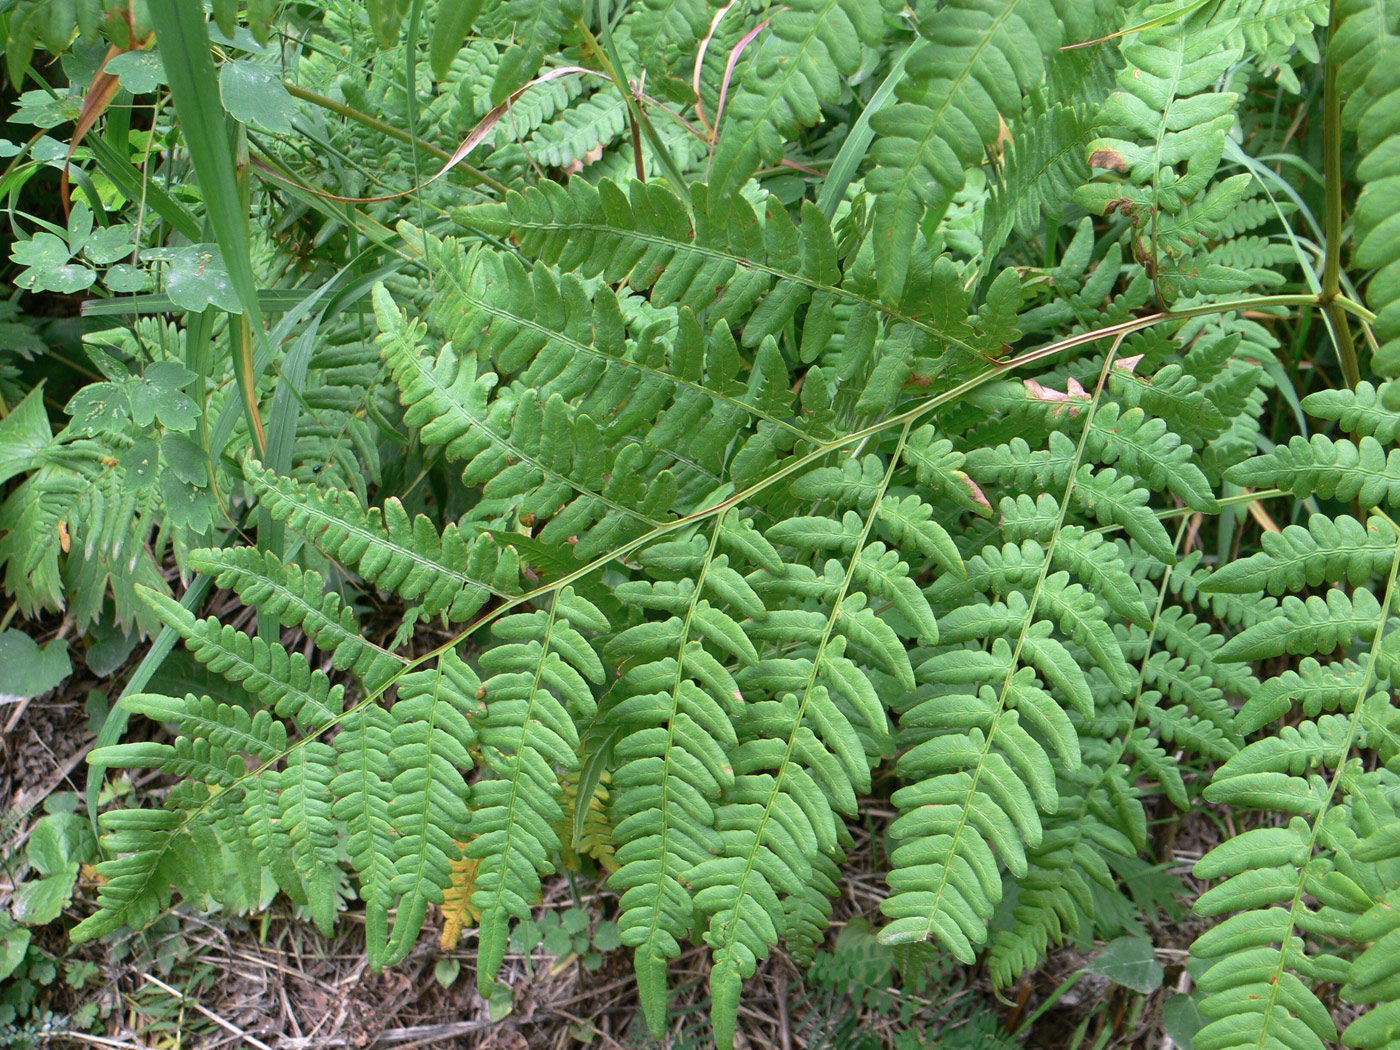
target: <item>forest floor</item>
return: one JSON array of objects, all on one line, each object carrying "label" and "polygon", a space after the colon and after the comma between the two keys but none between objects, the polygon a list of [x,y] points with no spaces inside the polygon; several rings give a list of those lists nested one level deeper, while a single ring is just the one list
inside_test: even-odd
[{"label": "forest floor", "polygon": [[[361,914],[352,900],[330,939],[292,913],[281,897],[256,916],[200,915],[181,905],[147,931],[74,947],[66,931],[92,910],[95,885],[86,866],[61,920],[32,930],[32,946],[55,963],[48,983],[34,986],[31,1016],[49,1018],[38,1045],[191,1050],[315,1050],[335,1048],[554,1050],[583,1045],[597,1048],[702,1047],[709,1043],[706,951],[691,949],[671,966],[670,1037],[662,1044],[649,1039],[640,1015],[628,951],[606,951],[590,970],[577,955],[554,958],[542,949],[508,956],[501,978],[513,995],[504,1017],[476,992],[474,928],[450,951],[440,947],[442,917],[434,908],[416,949],[403,964],[380,974],[368,969],[362,949]],[[740,1008],[740,1050],[916,1050],[1001,1050],[1020,1045],[1051,1050],[1172,1049],[1160,1026],[1161,1003],[1184,982],[1185,951],[1200,927],[1167,901],[1151,936],[1166,972],[1163,990],[1144,998],[1089,974],[1054,994],[1083,970],[1094,949],[1059,948],[1029,979],[996,997],[983,967],[969,968],[930,955],[911,959],[879,947],[867,931],[878,926],[882,892],[875,855],[892,814],[885,799],[866,800],[827,942],[841,949],[806,976],[781,949],[761,964]],[[0,859],[16,854],[47,805],[77,806],[84,793],[85,762],[105,707],[90,696],[124,679],[121,672],[99,683],[77,659],[74,674],[58,692],[0,710]],[[1220,831],[1204,821],[1178,826],[1169,817],[1161,822],[1164,868],[1183,880]],[[547,881],[543,911],[579,908],[596,917],[613,914],[617,897],[599,883],[559,875]],[[0,870],[0,907],[10,908],[15,873],[8,862]],[[97,1018],[79,1031],[70,1019],[86,1006]]]}]

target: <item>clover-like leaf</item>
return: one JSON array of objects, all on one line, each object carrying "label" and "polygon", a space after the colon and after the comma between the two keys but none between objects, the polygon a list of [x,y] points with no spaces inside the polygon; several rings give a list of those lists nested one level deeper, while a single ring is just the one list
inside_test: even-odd
[{"label": "clover-like leaf", "polygon": [[8,122],[15,124],[27,124],[43,128],[51,128],[77,119],[81,111],[82,99],[75,95],[64,95],[52,96],[44,90],[33,90],[22,93],[14,109],[7,115]]},{"label": "clover-like leaf", "polygon": [[97,265],[105,265],[114,262],[131,254],[133,243],[133,227],[124,223],[96,229],[90,234],[82,250],[86,260]]},{"label": "clover-like leaf", "polygon": [[207,489],[183,480],[172,470],[161,471],[160,488],[166,513],[171,524],[202,535],[208,532],[218,510],[215,498]]},{"label": "clover-like leaf", "polygon": [[68,869],[55,875],[29,881],[18,887],[13,895],[12,912],[16,919],[28,925],[43,926],[57,919],[71,899],[79,868],[79,864],[73,863]]},{"label": "clover-like leaf", "polygon": [[175,306],[179,309],[199,312],[210,306],[232,313],[241,313],[242,309],[217,245],[211,244],[198,244],[179,248],[152,249],[142,253],[142,259],[167,262],[168,266],[166,274],[166,291]]},{"label": "clover-like leaf", "polygon": [[24,960],[31,938],[30,931],[13,923],[9,916],[0,911],[0,981],[11,975]]},{"label": "clover-like leaf", "polygon": [[198,419],[198,409],[183,390],[194,378],[195,374],[173,362],[158,362],[147,367],[143,376],[130,387],[130,399],[133,420],[140,426],[149,426],[157,417],[163,426],[173,430],[184,431],[194,430]]},{"label": "clover-like leaf", "polygon": [[165,466],[182,481],[193,486],[203,486],[207,481],[207,454],[195,441],[180,433],[166,434],[161,443],[161,453]]},{"label": "clover-like leaf", "polygon": [[1113,982],[1146,995],[1161,987],[1164,975],[1163,967],[1156,959],[1152,943],[1143,937],[1120,937],[1107,945],[1087,968],[1089,972],[1107,978]]},{"label": "clover-like leaf", "polygon": [[244,60],[225,62],[220,71],[220,89],[225,109],[237,120],[275,134],[292,134],[291,118],[297,114],[297,106],[273,67]]},{"label": "clover-like leaf", "polygon": [[54,688],[72,673],[67,643],[59,638],[42,647],[25,633],[13,628],[0,633],[0,666],[6,670],[0,682],[0,704],[31,698]]},{"label": "clover-like leaf", "polygon": [[152,275],[149,271],[130,264],[119,264],[110,267],[104,272],[103,281],[109,290],[119,293],[136,293],[150,290],[153,285]]},{"label": "clover-like leaf", "polygon": [[153,91],[157,87],[168,83],[163,63],[158,52],[151,50],[129,51],[114,57],[107,63],[106,71],[118,77],[122,87],[138,95]]},{"label": "clover-like leaf", "polygon": [[90,208],[85,201],[78,201],[72,208],[69,218],[67,240],[70,253],[75,256],[82,252],[94,228],[94,217]]},{"label": "clover-like leaf", "polygon": [[69,431],[78,434],[124,433],[131,418],[131,405],[125,384],[102,382],[89,384],[77,392],[66,405],[65,410],[70,417]]},{"label": "clover-like leaf", "polygon": [[16,264],[38,270],[49,270],[67,263],[71,258],[72,252],[64,240],[52,233],[46,232],[38,232],[28,240],[16,241],[12,248],[11,257]]},{"label": "clover-like leaf", "polygon": [[142,438],[125,451],[119,459],[126,476],[126,481],[140,491],[149,487],[158,479],[159,451],[155,442],[149,438]]}]

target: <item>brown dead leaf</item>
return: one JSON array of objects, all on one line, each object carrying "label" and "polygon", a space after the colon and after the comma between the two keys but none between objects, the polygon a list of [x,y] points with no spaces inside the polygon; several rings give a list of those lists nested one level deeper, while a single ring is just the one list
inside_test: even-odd
[{"label": "brown dead leaf", "polygon": [[1129,168],[1122,155],[1118,151],[1109,149],[1100,149],[1094,151],[1089,158],[1089,166],[1096,169],[1116,171],[1122,173],[1128,172]]}]

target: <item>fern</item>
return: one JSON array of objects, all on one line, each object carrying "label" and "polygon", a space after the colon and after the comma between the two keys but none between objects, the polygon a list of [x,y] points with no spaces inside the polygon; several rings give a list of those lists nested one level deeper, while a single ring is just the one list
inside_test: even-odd
[{"label": "fern", "polygon": [[1242,197],[1246,176],[1211,184],[1239,98],[1234,92],[1206,91],[1240,54],[1230,22],[1204,24],[1204,11],[1138,34],[1122,49],[1129,66],[1119,74],[1119,89],[1105,104],[1099,116],[1101,124],[1125,128],[1131,137],[1106,136],[1090,144],[1089,165],[1106,174],[1080,189],[1075,199],[1095,214],[1117,213],[1130,221],[1133,256],[1147,265],[1155,283],[1228,292],[1241,286],[1225,267],[1218,264],[1192,265],[1201,241],[1217,234],[1217,225]]},{"label": "fern", "polygon": [[515,614],[498,620],[492,630],[501,643],[482,656],[482,669],[490,673],[472,697],[487,700],[480,736],[484,761],[498,776],[478,782],[473,788],[472,837],[465,856],[478,862],[472,905],[481,912],[478,985],[488,995],[505,954],[509,919],[529,917],[529,906],[539,895],[539,876],[554,870],[548,856],[560,846],[551,824],[558,820],[561,789],[555,767],[570,769],[576,764],[578,741],[574,718],[588,717],[596,708],[588,683],[602,680],[603,666],[578,629],[606,630],[608,621],[595,607],[566,588],[555,595],[547,610]]},{"label": "fern", "polygon": [[[1348,771],[1352,746],[1379,746],[1366,702],[1376,675],[1400,555],[1391,527],[1379,571],[1388,577],[1382,602],[1360,587],[1349,600],[1341,590],[1329,590],[1327,599],[1287,597],[1278,612],[1236,636],[1219,652],[1222,659],[1260,658],[1271,653],[1327,653],[1359,636],[1371,646],[1361,666],[1348,662],[1325,667],[1309,659],[1301,677],[1290,672],[1277,685],[1270,683],[1238,715],[1243,729],[1253,729],[1288,709],[1291,695],[1302,696],[1307,720],[1245,746],[1218,771],[1206,793],[1208,799],[1293,814],[1287,827],[1254,829],[1212,851],[1195,867],[1198,877],[1227,879],[1198,899],[1197,911],[1208,916],[1239,912],[1197,940],[1192,952],[1205,958],[1221,958],[1201,985],[1208,994],[1202,1013],[1216,1019],[1201,1032],[1219,1046],[1255,1045],[1256,1040],[1319,1047],[1337,1038],[1335,1024],[1308,981],[1347,979],[1347,964],[1334,956],[1309,956],[1300,937],[1349,928],[1351,919],[1338,914],[1336,906],[1350,907],[1327,887],[1329,880],[1348,870],[1347,797],[1363,790],[1367,774]],[[1356,571],[1356,554],[1332,551],[1344,534],[1355,544],[1368,538],[1351,518],[1334,523],[1317,516],[1307,530],[1257,556],[1270,570],[1277,562],[1286,574],[1295,558],[1320,580]],[[1222,568],[1222,586],[1244,587],[1250,574]],[[1343,713],[1318,715],[1325,708]]]},{"label": "fern", "polygon": [[998,115],[1014,115],[1020,108],[1020,95],[1039,84],[1044,76],[1044,55],[1059,45],[1060,20],[1048,0],[961,0],[929,12],[919,23],[919,33],[933,44],[910,59],[906,79],[897,90],[899,102],[871,118],[878,135],[873,153],[877,165],[866,182],[875,196],[875,221],[883,233],[874,240],[881,294],[888,299],[898,298],[908,280],[918,225],[926,210],[938,219],[964,184],[966,170],[976,164],[999,131]]},{"label": "fern", "polygon": [[878,47],[886,32],[886,17],[898,9],[890,0],[800,0],[773,12],[767,19],[767,27],[754,46],[757,51],[742,82],[736,85],[723,116],[723,129],[710,166],[710,183],[718,201],[729,200],[761,164],[771,164],[782,158],[784,145],[801,129],[819,123],[822,105],[840,101],[842,77],[851,77],[860,67],[863,47]]},{"label": "fern", "polygon": [[1286,446],[1280,446],[1270,453],[1250,459],[1227,472],[1228,479],[1239,484],[1262,486],[1285,486],[1296,495],[1355,500],[1365,509],[1400,503],[1400,457],[1369,435],[1356,442],[1344,439],[1333,440],[1317,433],[1310,441],[1295,435]]},{"label": "fern", "polygon": [[[172,262],[160,292],[130,309],[185,308],[184,330],[145,322],[88,344],[97,373],[53,426],[38,389],[11,405],[16,370],[0,362],[0,562],[17,617],[64,608],[66,630],[131,623],[180,638],[200,686],[141,685],[120,701],[134,732],[91,756],[136,787],[104,815],[95,909],[73,931],[81,941],[151,924],[170,907],[248,912],[274,888],[326,933],[353,907],[374,969],[405,960],[440,908],[445,946],[475,923],[477,989],[499,1007],[517,946],[561,873],[604,881],[652,1035],[668,1032],[673,963],[702,949],[716,1043],[738,1045],[743,986],[775,950],[805,966],[819,957],[855,864],[871,856],[887,959],[986,966],[995,989],[1011,988],[1059,947],[1137,933],[1179,883],[1153,870],[1165,816],[1227,806],[1235,830],[1197,864],[1201,1008],[1200,1048],[1385,1046],[1393,1031],[1398,641],[1395,628],[1400,413],[1393,383],[1340,386],[1310,318],[1323,305],[1351,377],[1340,312],[1361,320],[1382,377],[1396,354],[1394,5],[1296,0],[1068,4],[1053,0],[795,0],[785,5],[486,1],[431,37],[429,63],[387,42],[406,6],[289,11],[287,128],[274,134],[222,92],[261,182],[251,188],[254,289],[276,317],[251,357],[225,353],[219,274],[201,310]],[[136,263],[205,217],[203,195],[161,190],[158,223],[140,216]],[[139,185],[100,143],[72,157],[117,217]],[[1373,314],[1337,289],[1346,229]],[[180,147],[156,98],[151,165],[169,165]],[[170,591],[196,574],[223,592],[206,610]],[[15,262],[43,271],[48,234],[23,240]],[[35,12],[21,4],[15,59],[35,43]],[[1355,180],[1344,173],[1338,128],[1357,134]],[[179,183],[182,159],[146,187]]]},{"label": "fern", "polygon": [[1339,87],[1346,95],[1344,114],[1348,123],[1357,130],[1361,159],[1356,173],[1366,186],[1355,213],[1355,264],[1375,269],[1367,287],[1367,298],[1377,313],[1376,336],[1380,343],[1374,364],[1381,375],[1394,375],[1400,350],[1400,257],[1396,256],[1393,222],[1400,185],[1400,171],[1395,158],[1393,115],[1400,100],[1400,84],[1395,71],[1395,58],[1400,52],[1400,28],[1389,5],[1339,3],[1337,74]]}]

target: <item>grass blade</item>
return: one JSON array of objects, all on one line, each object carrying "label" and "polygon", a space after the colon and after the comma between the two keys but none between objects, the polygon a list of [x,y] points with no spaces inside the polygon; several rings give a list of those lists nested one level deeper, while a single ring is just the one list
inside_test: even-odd
[{"label": "grass blade", "polygon": [[232,318],[233,365],[250,431],[260,457],[265,454],[265,440],[253,378],[253,345],[266,346],[251,259],[246,210],[242,207],[233,155],[202,7],[179,0],[149,0],[148,6],[183,136],[204,196],[208,220],[243,311],[241,318]]},{"label": "grass blade", "polygon": [[899,56],[851,128],[823,182],[816,204],[829,223],[866,155],[875,134],[870,125],[872,117],[887,104],[903,74],[909,58],[919,49],[928,45],[921,37],[909,45]]}]

